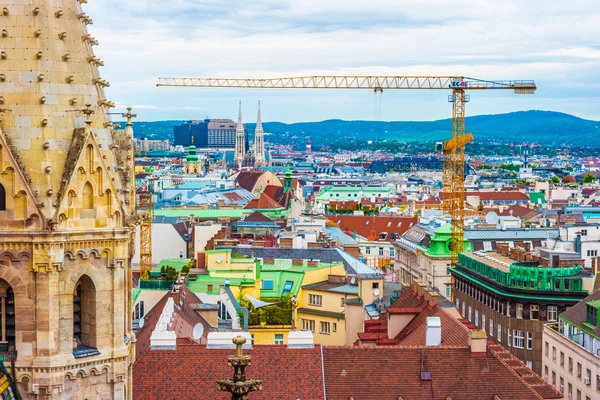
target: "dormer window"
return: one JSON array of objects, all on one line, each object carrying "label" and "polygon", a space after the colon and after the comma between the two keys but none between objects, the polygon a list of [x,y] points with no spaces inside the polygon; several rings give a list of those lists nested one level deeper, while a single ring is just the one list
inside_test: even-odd
[{"label": "dormer window", "polygon": [[[587,304],[586,309],[586,323],[592,326],[598,326],[598,309],[591,304]],[[599,307],[600,305],[600,301],[597,301],[593,303],[598,303]]]}]

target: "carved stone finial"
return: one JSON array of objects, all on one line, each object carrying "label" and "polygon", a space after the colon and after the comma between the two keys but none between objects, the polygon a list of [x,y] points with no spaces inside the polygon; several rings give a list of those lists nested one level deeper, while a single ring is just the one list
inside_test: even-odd
[{"label": "carved stone finial", "polygon": [[236,354],[228,357],[228,365],[234,367],[234,373],[233,380],[221,380],[217,381],[219,391],[226,391],[232,394],[232,400],[238,400],[247,399],[250,392],[262,390],[262,380],[247,379],[245,373],[245,368],[251,365],[251,356],[243,354],[243,345],[247,340],[242,336],[238,336],[232,339],[232,341],[236,346]]},{"label": "carved stone finial", "polygon": [[129,112],[122,114],[122,117],[127,118],[127,126],[132,126],[132,119],[137,117],[137,114],[134,114],[130,111],[132,111],[132,108],[128,106],[127,111]]}]

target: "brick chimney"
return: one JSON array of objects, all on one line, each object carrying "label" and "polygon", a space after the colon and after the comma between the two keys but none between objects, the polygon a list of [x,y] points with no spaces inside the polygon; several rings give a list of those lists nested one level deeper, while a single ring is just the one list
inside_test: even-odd
[{"label": "brick chimney", "polygon": [[487,348],[487,335],[484,330],[475,329],[477,330],[469,330],[469,338],[470,352],[472,356],[485,355]]},{"label": "brick chimney", "polygon": [[425,298],[428,302],[430,307],[434,307],[438,304],[439,300],[439,295],[438,293],[433,291],[434,290],[427,290],[426,288],[425,293]]},{"label": "brick chimney", "polygon": [[280,247],[282,247],[291,248],[293,245],[293,238],[288,238],[282,237],[281,239],[280,237],[279,243]]},{"label": "brick chimney", "polygon": [[344,251],[348,254],[355,258],[358,258],[360,253],[360,249],[358,245],[352,244],[345,244],[343,247]]},{"label": "brick chimney", "polygon": [[304,265],[304,261],[301,259],[293,259],[292,261],[292,265],[297,266],[302,266]]}]

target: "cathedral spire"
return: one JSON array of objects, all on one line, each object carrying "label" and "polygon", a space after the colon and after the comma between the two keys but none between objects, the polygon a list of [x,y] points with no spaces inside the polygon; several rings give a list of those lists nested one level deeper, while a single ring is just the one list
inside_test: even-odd
[{"label": "cathedral spire", "polygon": [[239,105],[238,121],[236,129],[235,155],[235,163],[240,166],[243,163],[246,152],[245,143],[245,132],[243,123],[242,118],[242,105],[240,100]]},{"label": "cathedral spire", "polygon": [[255,138],[254,149],[255,161],[256,165],[265,165],[264,146],[264,133],[262,125],[261,111],[260,106],[260,100],[258,103],[258,108],[257,121],[255,131]]}]

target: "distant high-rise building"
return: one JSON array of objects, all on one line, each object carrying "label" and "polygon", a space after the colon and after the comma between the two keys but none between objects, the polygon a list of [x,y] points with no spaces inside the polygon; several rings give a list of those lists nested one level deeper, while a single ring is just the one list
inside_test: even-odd
[{"label": "distant high-rise building", "polygon": [[262,125],[261,117],[260,104],[260,100],[258,103],[258,113],[256,126],[255,133],[254,150],[255,156],[255,161],[256,165],[265,165],[264,144],[264,133]]},{"label": "distant high-rise building", "polygon": [[199,148],[235,148],[236,130],[237,126],[233,120],[229,119],[206,119],[202,121],[190,121],[179,126],[174,126],[174,144],[186,147],[193,145]]},{"label": "distant high-rise building", "polygon": [[243,163],[246,152],[246,141],[244,127],[242,119],[242,108],[240,100],[239,105],[238,121],[236,129],[235,152],[235,161],[236,165]]}]

